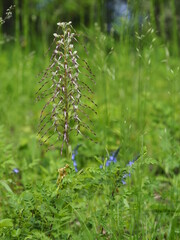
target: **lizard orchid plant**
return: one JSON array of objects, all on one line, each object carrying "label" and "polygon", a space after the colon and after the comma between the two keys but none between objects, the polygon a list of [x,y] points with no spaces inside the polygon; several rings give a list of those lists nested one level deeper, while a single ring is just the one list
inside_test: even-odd
[{"label": "lizard orchid plant", "polygon": [[93,92],[90,85],[95,84],[94,76],[86,60],[82,60],[75,49],[75,43],[78,43],[78,36],[71,24],[71,22],[60,22],[62,23],[57,23],[58,27],[57,33],[54,33],[54,38],[53,43],[55,47],[52,54],[49,65],[43,73],[42,77],[39,82],[41,85],[36,94],[37,96],[37,100],[43,100],[45,102],[40,115],[40,121],[38,134],[39,134],[42,143],[48,143],[48,149],[61,144],[60,148],[62,153],[64,145],[66,145],[66,152],[68,157],[68,147],[70,143],[70,133],[74,131],[76,133],[84,136],[93,141],[92,135],[96,135],[91,126],[92,122],[89,117],[90,111],[97,113],[94,109],[96,106],[95,102],[92,100],[93,96]]}]

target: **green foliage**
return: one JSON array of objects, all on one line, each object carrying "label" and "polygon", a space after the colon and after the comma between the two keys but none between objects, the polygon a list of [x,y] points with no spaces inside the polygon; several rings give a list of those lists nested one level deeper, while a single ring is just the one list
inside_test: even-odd
[{"label": "green foliage", "polygon": [[[13,239],[14,236],[20,239],[58,239],[56,238],[66,239],[83,238],[92,239],[103,236],[108,237],[123,236],[123,228],[127,226],[123,219],[122,212],[130,212],[130,207],[129,205],[131,200],[126,200],[134,193],[124,187],[121,182],[122,176],[126,170],[121,167],[119,163],[108,168],[103,170],[98,167],[87,168],[77,174],[70,168],[62,181],[56,183],[56,174],[34,184],[29,184],[26,179],[23,183],[24,187],[20,193],[13,193],[7,190],[5,197],[7,197],[6,203],[2,201],[2,216],[8,215],[9,219],[2,219],[0,223],[0,233],[1,239]],[[146,160],[145,156],[138,161],[147,164],[153,161]],[[134,174],[137,172],[134,167]],[[122,226],[118,229],[119,223]],[[119,207],[116,209],[117,203]]]},{"label": "green foliage", "polygon": [[4,127],[0,125],[0,162],[1,166],[0,175],[1,179],[6,176],[7,178],[7,173],[12,171],[16,166],[15,160],[13,152],[12,144],[8,144],[7,141],[4,130]]}]

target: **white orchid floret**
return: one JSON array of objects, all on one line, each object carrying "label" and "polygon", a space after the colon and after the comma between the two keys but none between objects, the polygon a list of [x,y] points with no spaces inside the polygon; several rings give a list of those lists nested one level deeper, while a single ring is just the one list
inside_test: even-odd
[{"label": "white orchid floret", "polygon": [[70,22],[67,23],[63,22],[58,22],[57,25],[63,28],[72,24],[71,20]]},{"label": "white orchid floret", "polygon": [[58,60],[57,64],[61,67],[64,68],[64,65],[60,62]]},{"label": "white orchid floret", "polygon": [[67,24],[67,26],[71,25],[72,23],[70,20]]},{"label": "white orchid floret", "polygon": [[58,61],[62,58],[61,54],[58,59]]},{"label": "white orchid floret", "polygon": [[71,43],[71,38],[68,38],[68,44]]},{"label": "white orchid floret", "polygon": [[79,74],[79,73],[76,72],[74,75],[74,77],[78,78]]},{"label": "white orchid floret", "polygon": [[64,44],[64,42],[62,38],[61,40],[57,41],[57,44]]},{"label": "white orchid floret", "polygon": [[76,96],[77,98],[78,99],[82,96],[79,94]]},{"label": "white orchid floret", "polygon": [[74,101],[75,100],[73,96],[71,94],[71,99]]},{"label": "white orchid floret", "polygon": [[61,36],[56,33],[53,34],[55,38],[57,38]]},{"label": "white orchid floret", "polygon": [[78,89],[78,85],[76,84],[74,84],[74,88],[77,89]]},{"label": "white orchid floret", "polygon": [[68,129],[68,124],[66,122],[65,127],[65,131],[69,130]]},{"label": "white orchid floret", "polygon": [[66,23],[64,22],[58,22],[57,25],[63,28],[65,27]]},{"label": "white orchid floret", "polygon": [[57,72],[57,71],[51,73],[53,74],[51,75],[56,76]]},{"label": "white orchid floret", "polygon": [[54,86],[54,85],[53,83],[50,88],[51,90]]}]

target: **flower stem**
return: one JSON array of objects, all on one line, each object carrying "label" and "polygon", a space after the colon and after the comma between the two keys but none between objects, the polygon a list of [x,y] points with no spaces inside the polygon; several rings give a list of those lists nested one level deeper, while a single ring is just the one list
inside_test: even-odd
[{"label": "flower stem", "polygon": [[67,73],[67,54],[68,42],[66,46],[65,37],[66,37],[65,34],[66,31],[64,31],[64,57],[65,55],[64,62],[64,68],[65,72],[64,76],[65,92],[65,113],[66,111],[65,118],[65,126],[64,131],[66,139],[65,137],[64,141],[65,139],[66,149],[66,156],[68,160],[69,156],[69,152],[68,147],[69,142],[68,127],[69,122],[67,121],[69,120],[68,117],[68,111],[69,113],[68,104],[68,92],[67,87],[68,89]]}]

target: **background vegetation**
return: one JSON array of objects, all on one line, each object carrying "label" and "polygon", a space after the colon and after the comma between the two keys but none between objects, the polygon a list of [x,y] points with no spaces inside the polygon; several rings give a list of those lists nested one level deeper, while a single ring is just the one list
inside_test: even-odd
[{"label": "background vegetation", "polygon": [[[179,35],[179,1],[129,1],[128,5],[131,12],[131,19],[123,17],[120,22],[114,21],[113,28],[108,34],[107,25],[113,18],[108,10],[108,1],[78,1],[74,0],[58,1],[22,1],[0,1],[0,15],[5,18],[6,9],[12,4],[16,5],[10,18],[0,27],[0,163],[0,239],[176,239],[180,238],[179,226],[180,214],[179,210],[180,180],[179,174],[180,154],[180,106]],[[78,153],[75,157],[77,163],[78,173],[74,169],[73,162],[60,155],[60,147],[51,151],[46,152],[47,146],[40,147],[37,135],[38,122],[43,103],[35,104],[35,93],[39,87],[37,83],[39,79],[38,75],[48,64],[52,50],[47,51],[52,41],[57,22],[72,20],[73,25],[81,36],[76,47],[80,57],[86,59],[96,77],[95,101],[98,105],[98,116],[92,114],[91,119],[93,121],[98,143],[93,143],[81,137],[72,136],[71,142],[73,150],[79,143]],[[68,162],[69,166],[62,181],[57,169],[64,168]],[[107,167],[107,161],[120,146],[119,153]],[[139,154],[140,158],[132,164],[127,164]]]}]

